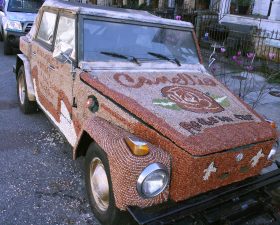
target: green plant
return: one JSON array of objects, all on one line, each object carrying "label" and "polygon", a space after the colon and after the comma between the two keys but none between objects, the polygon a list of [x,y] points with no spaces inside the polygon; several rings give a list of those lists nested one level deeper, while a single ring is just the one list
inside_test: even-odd
[{"label": "green plant", "polygon": [[252,2],[252,0],[238,0],[238,6],[250,6]]}]

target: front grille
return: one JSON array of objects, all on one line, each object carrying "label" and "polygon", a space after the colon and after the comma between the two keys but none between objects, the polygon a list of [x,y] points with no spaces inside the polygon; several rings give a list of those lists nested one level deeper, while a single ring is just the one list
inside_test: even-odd
[{"label": "front grille", "polygon": [[24,30],[27,34],[31,29],[33,24],[34,23],[27,23]]}]

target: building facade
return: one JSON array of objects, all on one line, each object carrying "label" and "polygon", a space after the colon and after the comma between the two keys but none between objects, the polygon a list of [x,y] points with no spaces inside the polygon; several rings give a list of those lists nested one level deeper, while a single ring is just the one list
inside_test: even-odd
[{"label": "building facade", "polygon": [[258,28],[268,30],[280,30],[280,0],[69,0],[72,1],[77,1],[85,3],[101,5],[121,7],[140,8],[141,5],[143,9],[148,9],[156,11],[165,11],[169,10],[172,14],[168,17],[175,17],[177,12],[178,15],[182,14],[195,13],[203,10],[216,13],[219,15],[219,21],[224,22],[240,24],[245,24],[258,27]]},{"label": "building facade", "polygon": [[[255,26],[259,28],[264,30],[275,31],[280,30],[280,0],[256,0],[252,1],[248,0],[243,0],[245,2],[242,6],[242,0],[222,0],[220,2],[219,16],[221,22],[227,22],[239,24],[245,24]],[[243,10],[242,8],[243,5]]]}]

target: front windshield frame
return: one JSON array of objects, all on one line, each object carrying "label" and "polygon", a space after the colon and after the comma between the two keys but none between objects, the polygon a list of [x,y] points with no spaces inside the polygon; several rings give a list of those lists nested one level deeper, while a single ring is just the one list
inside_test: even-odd
[{"label": "front windshield frame", "polygon": [[[79,38],[79,61],[81,61],[87,63],[95,63],[98,67],[98,63],[99,64],[103,66],[107,63],[108,67],[113,66],[110,64],[119,62],[123,65],[126,64],[126,67],[134,67],[136,66],[132,64],[134,63],[126,62],[122,62],[117,60],[117,59],[113,62],[112,63],[108,62],[96,62],[98,61],[93,62],[83,61],[84,59],[84,21],[87,20],[91,20],[108,22],[126,24],[131,25],[135,25],[151,27],[168,29],[181,31],[190,32],[191,32],[193,40],[194,45],[198,59],[198,64],[202,64],[202,60],[201,55],[199,51],[199,47],[196,38],[194,31],[192,27],[174,26],[169,25],[165,24],[153,23],[144,22],[129,20],[121,19],[117,18],[99,17],[92,15],[81,15],[81,19],[79,21],[79,29],[80,27]],[[168,64],[165,60],[160,62],[168,65]],[[182,63],[184,64],[182,65],[192,65],[190,64]],[[156,64],[156,60],[155,62],[151,62],[153,63]]]},{"label": "front windshield frame", "polygon": [[[15,12],[30,13],[38,13],[39,9],[41,8],[45,1],[46,0],[40,0],[42,4],[36,9],[32,10],[28,10],[24,8],[22,10],[13,8],[11,5],[13,1],[14,0],[9,0],[7,6],[7,11],[10,12]],[[29,0],[24,0],[27,1]]]}]

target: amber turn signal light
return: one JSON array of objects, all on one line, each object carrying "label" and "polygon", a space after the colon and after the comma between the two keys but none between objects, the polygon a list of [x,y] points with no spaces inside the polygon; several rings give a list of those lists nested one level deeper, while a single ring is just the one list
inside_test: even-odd
[{"label": "amber turn signal light", "polygon": [[266,119],[266,122],[268,122],[272,128],[276,129],[277,127],[277,126],[275,122],[275,121],[270,120]]},{"label": "amber turn signal light", "polygon": [[128,146],[133,154],[137,156],[144,156],[148,154],[149,154],[149,148],[146,142],[143,141],[137,138],[133,137],[128,137],[124,138],[125,141]]},{"label": "amber turn signal light", "polygon": [[277,127],[276,123],[274,122],[276,121],[272,121],[270,124],[272,128],[276,129]]}]

